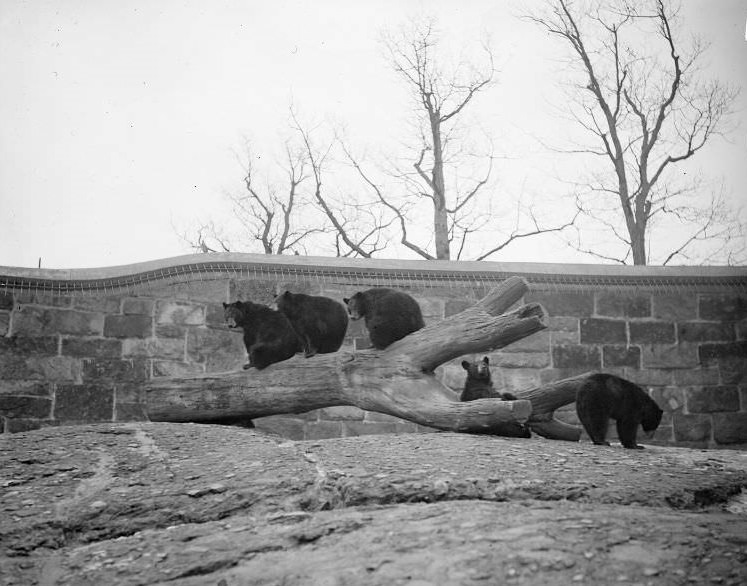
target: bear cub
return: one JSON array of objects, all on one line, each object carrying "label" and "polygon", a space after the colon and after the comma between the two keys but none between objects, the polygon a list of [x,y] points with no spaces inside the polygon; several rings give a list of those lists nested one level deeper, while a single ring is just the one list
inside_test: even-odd
[{"label": "bear cub", "polygon": [[464,360],[461,364],[463,368],[467,371],[467,375],[462,393],[460,397],[461,402],[471,401],[484,398],[499,398],[503,400],[517,400],[513,394],[496,392],[493,385],[491,374],[489,367],[489,359],[486,355],[482,360],[473,362]]},{"label": "bear cub", "polygon": [[286,291],[276,297],[275,302],[279,311],[285,315],[301,341],[306,357],[311,357],[318,353],[329,353],[336,352],[341,346],[347,330],[348,316],[345,307],[335,300],[321,296],[314,296]]},{"label": "bear cub", "polygon": [[663,412],[656,402],[641,387],[627,380],[611,374],[597,373],[589,377],[578,390],[576,397],[576,408],[579,420],[595,445],[610,445],[606,440],[609,418],[615,419],[619,439],[624,447],[630,449],[644,449],[635,441],[639,424],[650,436],[660,424]]},{"label": "bear cub", "polygon": [[425,326],[420,307],[415,299],[403,292],[387,288],[373,288],[362,292],[357,292],[350,298],[344,298],[351,319],[356,320],[364,318],[373,348],[384,349],[394,342]]},{"label": "bear cub", "polygon": [[229,304],[223,303],[224,316],[229,328],[242,328],[244,342],[248,355],[248,363],[243,366],[244,370],[253,367],[262,369],[274,363],[288,359],[301,350],[300,341],[287,318],[281,313],[267,306],[250,302],[237,301]]}]

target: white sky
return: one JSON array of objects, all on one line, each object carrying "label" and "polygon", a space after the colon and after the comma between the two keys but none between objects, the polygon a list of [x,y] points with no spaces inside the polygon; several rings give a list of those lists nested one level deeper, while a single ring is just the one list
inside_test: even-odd
[{"label": "white sky", "polygon": [[[495,0],[443,1],[377,0],[369,3],[346,0],[220,0],[213,2],[182,0],[135,1],[119,0],[0,1],[0,265],[36,267],[39,256],[45,268],[112,266],[190,253],[174,231],[227,206],[221,193],[242,179],[232,151],[242,133],[251,135],[258,144],[276,144],[288,129],[288,105],[291,99],[307,117],[319,120],[332,117],[347,124],[348,132],[361,146],[383,144],[403,128],[410,106],[405,92],[388,66],[376,41],[381,27],[394,27],[424,6],[438,17],[441,28],[457,44],[476,37],[485,29],[492,37],[500,71],[496,85],[481,106],[482,123],[493,132],[498,153],[510,157],[499,164],[502,190],[516,191],[548,170],[537,168],[535,136],[563,136],[562,121],[550,116],[556,81],[563,79],[555,58],[560,48],[536,27],[513,16],[522,4]],[[711,71],[745,88],[737,104],[741,126],[727,142],[714,143],[698,159],[711,178],[722,180],[733,204],[747,203],[747,0],[684,0],[683,17],[686,30],[699,33],[711,42]],[[594,262],[558,246],[520,244],[490,260]]]}]

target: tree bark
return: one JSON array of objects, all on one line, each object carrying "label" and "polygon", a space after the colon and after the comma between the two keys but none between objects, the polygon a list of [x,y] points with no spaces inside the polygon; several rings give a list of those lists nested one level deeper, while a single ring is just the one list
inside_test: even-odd
[{"label": "tree bark", "polygon": [[542,435],[573,440],[571,431],[552,419],[552,412],[559,406],[575,400],[575,393],[571,396],[568,385],[558,384],[526,391],[515,401],[485,399],[469,402],[459,402],[457,394],[437,380],[432,371],[439,365],[465,354],[489,351],[503,347],[546,327],[544,309],[538,304],[524,305],[508,313],[503,313],[522,297],[528,287],[523,279],[513,277],[503,282],[473,307],[418,331],[382,350],[343,351],[306,358],[297,356],[264,369],[199,375],[180,378],[156,378],[146,383],[147,411],[152,421],[215,421],[242,417],[247,419],[279,414],[300,413],[331,406],[348,405],[391,415],[434,428],[451,431],[515,436],[525,422]]}]

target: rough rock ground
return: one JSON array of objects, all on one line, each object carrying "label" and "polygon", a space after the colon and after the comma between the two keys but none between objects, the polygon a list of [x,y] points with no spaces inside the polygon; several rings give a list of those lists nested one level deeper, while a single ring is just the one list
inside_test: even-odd
[{"label": "rough rock ground", "polygon": [[538,439],[514,439],[446,433],[374,436],[295,442],[245,429],[210,425],[142,423],[49,428],[0,438],[0,584],[85,585],[160,584],[232,586],[242,584],[299,585],[681,584],[747,584],[747,452],[734,450],[697,450],[651,446],[639,451]]}]

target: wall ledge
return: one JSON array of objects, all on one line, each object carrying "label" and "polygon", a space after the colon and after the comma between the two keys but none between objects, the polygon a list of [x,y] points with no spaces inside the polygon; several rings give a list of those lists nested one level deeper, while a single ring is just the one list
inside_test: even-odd
[{"label": "wall ledge", "polygon": [[43,269],[0,266],[0,290],[33,290],[62,294],[113,290],[144,286],[155,281],[187,281],[193,278],[205,279],[226,274],[287,275],[292,278],[332,278],[337,275],[368,282],[378,279],[385,281],[401,279],[427,282],[433,286],[460,281],[493,283],[513,275],[524,276],[531,284],[560,287],[592,288],[609,286],[643,288],[726,288],[747,292],[747,267],[707,266],[678,266],[674,267],[472,261],[436,261],[271,255],[240,253],[211,253],[186,255],[120,266],[78,269]]}]

